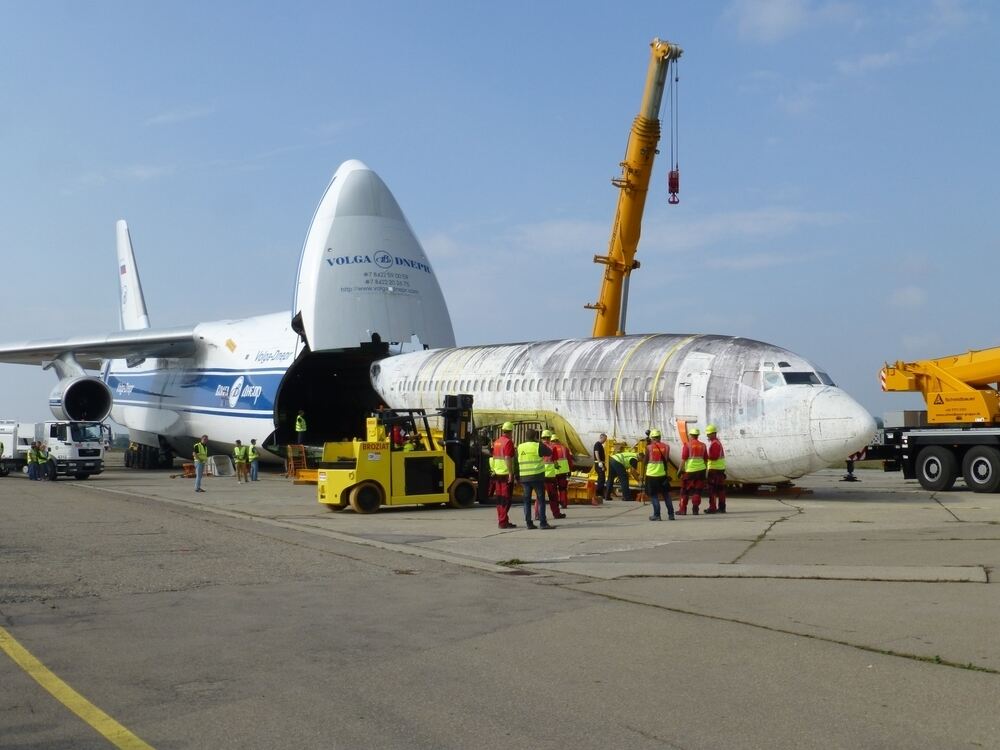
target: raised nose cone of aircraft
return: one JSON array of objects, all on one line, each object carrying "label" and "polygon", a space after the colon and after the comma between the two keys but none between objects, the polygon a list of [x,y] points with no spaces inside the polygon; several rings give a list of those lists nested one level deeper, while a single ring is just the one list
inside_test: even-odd
[{"label": "raised nose cone of aircraft", "polygon": [[293,312],[312,352],[356,347],[368,341],[409,342],[415,337],[423,344],[433,348],[454,346],[454,335],[447,307],[432,266],[392,193],[378,175],[357,159],[344,162],[337,170],[315,212],[301,253]]},{"label": "raised nose cone of aircraft", "polygon": [[828,387],[817,393],[810,406],[810,431],[813,448],[817,454],[827,465],[846,460],[848,456],[862,449],[870,442],[876,431],[876,426],[873,418],[863,407],[843,391],[838,388]]}]

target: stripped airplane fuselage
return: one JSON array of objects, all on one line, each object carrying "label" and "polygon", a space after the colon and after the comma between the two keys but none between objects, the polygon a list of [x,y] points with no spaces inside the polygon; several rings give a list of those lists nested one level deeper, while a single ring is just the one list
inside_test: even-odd
[{"label": "stripped airplane fuselage", "polygon": [[870,415],[815,366],[785,349],[753,340],[725,336],[660,334],[459,348],[406,354],[372,365],[372,380],[380,396],[393,408],[428,408],[440,403],[442,393],[459,392],[474,395],[477,423],[487,423],[515,419],[538,421],[557,428],[580,461],[589,462],[590,448],[602,432],[632,444],[651,428],[661,428],[675,464],[680,455],[679,421],[691,427],[715,423],[725,444],[729,477],[746,482],[776,482],[795,478],[838,462],[868,443],[876,428]]}]

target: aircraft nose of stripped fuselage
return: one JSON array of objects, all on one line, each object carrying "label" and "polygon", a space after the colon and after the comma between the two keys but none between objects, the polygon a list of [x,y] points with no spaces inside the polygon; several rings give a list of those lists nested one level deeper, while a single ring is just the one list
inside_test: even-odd
[{"label": "aircraft nose of stripped fuselage", "polygon": [[816,455],[827,465],[843,461],[849,456],[867,446],[876,432],[876,425],[872,415],[845,392],[835,387],[827,387],[815,395],[810,406],[810,437]]}]

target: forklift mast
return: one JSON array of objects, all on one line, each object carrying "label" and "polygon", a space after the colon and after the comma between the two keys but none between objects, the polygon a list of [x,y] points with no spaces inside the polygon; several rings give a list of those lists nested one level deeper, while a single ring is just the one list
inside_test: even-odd
[{"label": "forklift mast", "polygon": [[454,463],[460,475],[468,476],[469,467],[468,462],[474,458],[478,460],[478,450],[473,432],[472,416],[473,396],[468,394],[445,395],[443,407],[439,413],[442,419],[444,442],[444,450]]}]

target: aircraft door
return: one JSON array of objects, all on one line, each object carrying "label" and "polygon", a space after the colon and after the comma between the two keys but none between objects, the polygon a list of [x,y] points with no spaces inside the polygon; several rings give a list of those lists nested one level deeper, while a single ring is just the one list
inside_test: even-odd
[{"label": "aircraft door", "polygon": [[711,370],[716,355],[698,352],[694,352],[686,357],[679,370],[675,392],[674,416],[676,420],[684,420],[691,426],[704,423],[706,412],[706,399]]}]

